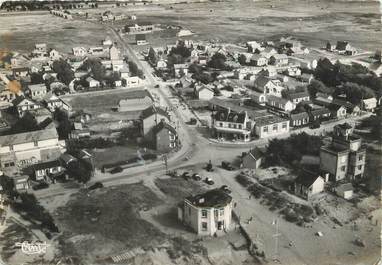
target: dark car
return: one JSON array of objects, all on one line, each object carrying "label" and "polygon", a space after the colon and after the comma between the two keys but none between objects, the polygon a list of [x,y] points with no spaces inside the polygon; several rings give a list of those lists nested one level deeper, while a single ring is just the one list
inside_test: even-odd
[{"label": "dark car", "polygon": [[88,186],[88,190],[93,190],[101,188],[105,187],[104,186],[101,182],[97,182],[95,183],[89,187]]},{"label": "dark car", "polygon": [[214,183],[214,181],[210,178],[206,177],[208,178],[205,178],[204,182],[208,184],[209,185],[213,185]]},{"label": "dark car", "polygon": [[153,87],[155,88],[159,88],[159,85],[158,84]]},{"label": "dark car", "polygon": [[234,170],[234,169],[231,164],[230,162],[224,161],[223,161],[221,165],[223,169],[229,170],[230,171]]},{"label": "dark car", "polygon": [[182,175],[182,176],[185,180],[189,180],[191,177],[189,173],[190,172],[184,172]]},{"label": "dark car", "polygon": [[170,171],[170,173],[169,171],[167,175],[170,175],[168,176],[176,178],[180,177],[179,173],[176,172],[178,171]]},{"label": "dark car", "polygon": [[187,123],[191,125],[196,125],[197,124],[197,120],[194,118],[190,118],[190,121]]},{"label": "dark car", "polygon": [[197,181],[200,181],[202,179],[200,175],[196,173],[195,172],[192,176],[192,180],[193,179]]},{"label": "dark car", "polygon": [[228,187],[227,185],[224,185],[219,188],[228,194],[232,193],[231,192],[231,191]]},{"label": "dark car", "polygon": [[315,129],[320,128],[320,122],[316,122],[318,121],[314,122],[308,127],[311,129]]},{"label": "dark car", "polygon": [[45,182],[41,182],[37,184],[32,187],[33,190],[39,190],[44,189],[49,187],[49,184]]},{"label": "dark car", "polygon": [[123,171],[123,168],[119,166],[118,166],[114,168],[109,172],[112,174],[114,174],[119,173]]}]

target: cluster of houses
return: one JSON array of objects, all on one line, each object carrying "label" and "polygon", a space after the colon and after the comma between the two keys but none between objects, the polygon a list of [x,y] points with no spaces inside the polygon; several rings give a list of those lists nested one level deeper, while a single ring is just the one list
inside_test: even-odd
[{"label": "cluster of houses", "polygon": [[[301,161],[303,167],[294,181],[290,188],[297,195],[303,198],[308,199],[326,190],[336,193],[337,195],[346,199],[352,198],[353,192],[353,188],[352,183],[357,183],[363,180],[366,160],[366,148],[362,144],[362,139],[353,133],[353,127],[347,123],[343,123],[335,126],[331,142],[322,146],[321,145],[319,157],[306,157],[305,161]],[[242,154],[241,167],[256,171],[262,165],[264,158],[264,150],[256,147]]]},{"label": "cluster of houses", "polygon": [[[254,137],[262,138],[275,136],[289,132],[290,128],[296,128],[316,124],[332,119],[342,119],[347,117],[361,114],[361,110],[373,112],[377,105],[376,98],[363,99],[360,105],[355,105],[341,98],[334,99],[332,95],[319,93],[313,98],[308,92],[307,87],[314,79],[313,74],[307,74],[317,67],[317,60],[305,59],[304,55],[309,54],[309,49],[303,47],[299,41],[290,37],[282,38],[278,41],[268,41],[262,42],[250,41],[245,44],[246,53],[241,49],[233,49],[232,45],[214,44],[189,40],[178,40],[175,44],[157,48],[150,48],[146,56],[157,72],[170,72],[178,81],[178,87],[183,94],[191,95],[190,100],[204,102],[212,112],[210,126],[212,135],[216,137],[235,140],[249,141]],[[232,71],[218,71],[217,80],[207,84],[202,83],[193,79],[193,73],[189,72],[190,65],[195,64],[208,69],[207,64],[217,52],[227,57],[225,64],[231,66]],[[188,49],[190,56],[185,58],[185,63],[169,65],[167,58],[173,49],[180,47]],[[342,46],[342,42],[338,42],[336,50],[350,50],[349,45]]]},{"label": "cluster of houses", "polygon": [[326,50],[331,52],[335,52],[339,54],[346,55],[351,55],[349,56],[356,55],[357,53],[357,49],[352,46],[351,45],[348,41],[337,41],[336,45],[328,41],[326,45]]}]

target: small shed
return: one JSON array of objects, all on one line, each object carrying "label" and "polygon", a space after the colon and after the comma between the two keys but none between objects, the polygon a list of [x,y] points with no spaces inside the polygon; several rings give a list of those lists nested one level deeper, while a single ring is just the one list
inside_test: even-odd
[{"label": "small shed", "polygon": [[340,185],[335,188],[335,193],[339,196],[345,199],[351,199],[353,197],[353,193],[354,189],[351,183],[346,183],[341,185]]}]

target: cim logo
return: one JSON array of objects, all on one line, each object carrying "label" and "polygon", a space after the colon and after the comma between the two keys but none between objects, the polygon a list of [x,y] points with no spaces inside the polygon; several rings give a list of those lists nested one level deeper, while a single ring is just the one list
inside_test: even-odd
[{"label": "cim logo", "polygon": [[30,255],[41,254],[45,254],[48,246],[50,245],[45,242],[41,243],[38,242],[34,243],[30,243],[26,241],[22,242],[23,243],[17,242],[14,246],[21,247],[21,251],[25,254]]}]

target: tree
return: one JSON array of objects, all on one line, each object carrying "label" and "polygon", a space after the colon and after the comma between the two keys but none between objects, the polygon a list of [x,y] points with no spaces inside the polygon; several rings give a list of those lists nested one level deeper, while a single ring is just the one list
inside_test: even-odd
[{"label": "tree", "polygon": [[244,54],[240,54],[238,58],[238,62],[242,65],[246,65],[247,63],[247,59],[245,55]]},{"label": "tree", "polygon": [[189,72],[191,73],[195,73],[199,74],[203,72],[203,67],[200,65],[194,63],[190,65],[188,69]]},{"label": "tree", "polygon": [[330,88],[326,87],[324,83],[318,80],[314,79],[313,79],[309,85],[307,87],[309,93],[311,97],[315,98],[317,93],[319,92],[324,93],[330,93],[332,92]]},{"label": "tree", "polygon": [[190,50],[186,47],[185,48],[184,44],[181,44],[176,47],[172,48],[170,52],[169,51],[169,56],[174,55],[180,55],[183,59],[187,58],[191,56],[191,54]]},{"label": "tree", "polygon": [[92,170],[91,166],[86,163],[81,161],[77,161],[70,164],[67,169],[68,171],[69,176],[81,183],[85,184],[89,181],[92,176],[93,171]]},{"label": "tree", "polygon": [[106,70],[99,59],[89,59],[84,62],[83,66],[86,70],[90,70],[93,77],[100,82],[104,80],[106,75]]},{"label": "tree", "polygon": [[336,89],[334,94],[335,96],[344,93],[346,96],[347,101],[348,101],[356,105],[359,105],[363,99],[374,97],[375,95],[374,91],[372,89],[365,86],[359,85],[355,83],[348,82],[343,85],[343,86],[339,87]]},{"label": "tree", "polygon": [[148,55],[148,59],[150,63],[155,64],[157,63],[158,59],[158,57],[155,51],[152,47],[150,47]]},{"label": "tree", "polygon": [[53,62],[53,70],[57,73],[57,77],[59,80],[67,85],[71,84],[70,83],[74,78],[74,73],[72,70],[70,65],[65,61],[61,59]]},{"label": "tree", "polygon": [[32,73],[30,76],[31,80],[31,84],[39,84],[44,83],[44,80],[41,74],[37,73]]},{"label": "tree", "polygon": [[58,123],[57,131],[60,139],[68,139],[70,133],[72,128],[72,123],[69,119],[67,112],[58,108],[56,108],[53,114],[53,117]]},{"label": "tree", "polygon": [[174,64],[180,64],[185,62],[184,58],[181,55],[177,54],[172,54],[167,57],[168,67],[173,67]]},{"label": "tree", "polygon": [[10,130],[11,134],[21,133],[26,132],[39,130],[40,129],[37,121],[33,115],[29,112],[26,112],[11,128]]},{"label": "tree", "polygon": [[210,61],[208,62],[208,66],[213,68],[220,69],[226,69],[226,63],[225,65],[226,59],[225,55],[222,54],[217,52],[212,56]]}]

